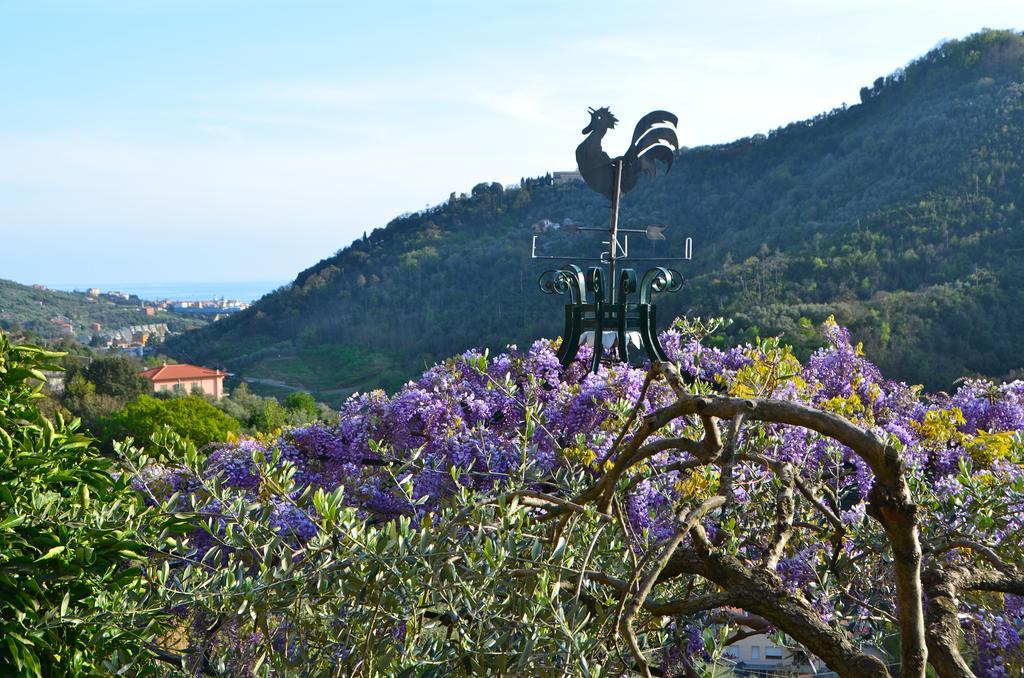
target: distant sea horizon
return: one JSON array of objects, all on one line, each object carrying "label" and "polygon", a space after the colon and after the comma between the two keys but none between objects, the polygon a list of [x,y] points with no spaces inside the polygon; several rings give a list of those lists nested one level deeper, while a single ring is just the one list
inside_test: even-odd
[{"label": "distant sea horizon", "polygon": [[83,292],[91,288],[99,288],[103,293],[117,291],[136,295],[146,301],[156,301],[165,299],[180,300],[194,300],[220,298],[242,301],[250,303],[292,281],[280,281],[178,282],[148,282],[144,283],[118,282],[113,283],[95,282],[71,284],[46,284],[47,288],[60,291],[78,291]]}]

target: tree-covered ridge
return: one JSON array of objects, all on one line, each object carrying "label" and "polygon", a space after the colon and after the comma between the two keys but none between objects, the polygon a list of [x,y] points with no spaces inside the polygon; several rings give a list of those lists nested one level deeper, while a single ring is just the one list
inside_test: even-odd
[{"label": "tree-covered ridge", "polygon": [[56,317],[63,317],[72,323],[75,330],[89,332],[92,323],[100,323],[106,330],[155,322],[166,323],[171,331],[181,331],[206,325],[207,319],[162,313],[157,320],[140,313],[142,300],[135,296],[122,300],[107,295],[92,297],[80,292],[69,292],[31,287],[11,281],[0,279],[0,327],[10,332],[28,332],[43,339],[50,340],[61,337],[61,329],[51,321]]},{"label": "tree-covered ridge", "polygon": [[[1024,37],[1011,31],[987,31],[942,46],[862,91],[860,103],[729,144],[683,150],[669,176],[639,186],[623,203],[622,226],[671,225],[660,251],[680,253],[684,237],[694,237],[695,257],[682,268],[688,282],[682,293],[661,299],[660,318],[688,312],[736,317],[733,334],[783,334],[805,356],[822,338],[806,328],[833,313],[855,331],[888,374],[943,389],[963,374],[1005,375],[1023,366],[1024,298],[1019,290],[1024,234],[1017,204],[1024,193]],[[298,275],[295,282],[236,316],[177,340],[171,349],[186,359],[221,363],[238,373],[286,381],[337,401],[352,388],[383,384],[392,387],[454,350],[476,345],[499,347],[560,333],[560,300],[545,298],[536,291],[535,278],[549,265],[529,259],[530,225],[541,218],[604,226],[608,215],[606,201],[579,184],[556,184],[546,177],[524,180],[514,189],[486,183],[429,210],[400,217]],[[554,252],[594,250],[581,236],[556,235],[543,244]],[[648,243],[633,243],[645,255]]]}]

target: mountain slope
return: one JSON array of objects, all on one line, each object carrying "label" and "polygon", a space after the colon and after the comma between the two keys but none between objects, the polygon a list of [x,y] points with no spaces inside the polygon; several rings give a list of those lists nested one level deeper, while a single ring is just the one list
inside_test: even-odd
[{"label": "mountain slope", "polygon": [[[946,44],[861,92],[862,103],[730,144],[682,151],[670,175],[640,186],[623,201],[622,227],[669,224],[669,242],[658,244],[661,252],[681,252],[683,237],[694,237],[694,260],[680,267],[688,279],[684,291],[659,300],[662,321],[683,313],[732,316],[736,335],[781,333],[806,351],[817,341],[806,325],[833,313],[862,339],[886,373],[934,388],[946,388],[963,373],[1003,375],[1024,365],[1024,297],[1019,284],[1024,272],[1024,225],[1018,204],[1024,202],[1024,37],[1014,32],[990,31]],[[274,379],[313,390],[323,397],[338,399],[351,389],[395,385],[430,362],[471,346],[499,346],[560,334],[562,300],[539,294],[536,277],[552,263],[529,259],[531,224],[540,219],[571,220],[593,226],[607,224],[607,201],[580,184],[555,184],[548,177],[523,181],[518,189],[480,183],[471,193],[420,213],[401,217],[298,275],[295,282],[235,316],[177,339],[170,349],[183,358],[221,364],[242,375]],[[596,242],[563,233],[545,239],[546,251],[596,253]]]},{"label": "mountain slope", "polygon": [[205,320],[174,315],[162,311],[155,317],[147,317],[142,312],[143,301],[136,297],[121,299],[108,295],[93,297],[81,292],[67,292],[27,286],[0,278],[0,328],[29,330],[44,339],[53,339],[61,336],[62,328],[52,320],[60,318],[70,321],[75,331],[86,336],[92,335],[91,323],[100,323],[105,330],[149,323],[166,323],[172,331],[181,331],[205,325]]}]

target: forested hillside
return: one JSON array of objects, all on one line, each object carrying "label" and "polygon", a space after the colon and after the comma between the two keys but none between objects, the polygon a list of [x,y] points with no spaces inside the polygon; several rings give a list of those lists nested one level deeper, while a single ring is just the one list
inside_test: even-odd
[{"label": "forested hillside", "polygon": [[[1003,376],[1024,366],[1024,224],[1016,202],[1024,202],[1024,37],[1018,33],[990,31],[944,45],[861,91],[861,103],[726,145],[683,150],[669,175],[641,185],[623,201],[622,227],[669,224],[668,242],[658,243],[660,252],[679,253],[685,236],[694,238],[694,260],[680,267],[688,281],[683,292],[659,300],[663,325],[676,314],[734,317],[733,336],[780,333],[805,351],[817,341],[810,324],[833,314],[859,338],[887,374],[942,390],[965,373]],[[392,387],[434,361],[471,346],[497,347],[560,334],[562,300],[542,295],[536,285],[537,274],[559,262],[530,260],[531,224],[543,218],[604,226],[608,216],[607,201],[580,184],[554,184],[548,177],[525,180],[515,189],[485,183],[432,209],[399,218],[298,275],[296,281],[235,316],[178,338],[169,349],[183,359],[222,365],[239,374],[281,380],[336,401],[352,388]],[[594,253],[594,241],[562,233],[541,243],[548,251]],[[647,242],[634,250],[650,255]],[[579,142],[567,130],[566,144]]]},{"label": "forested hillside", "polygon": [[0,279],[0,328],[15,332],[28,331],[43,339],[53,339],[61,336],[61,328],[53,322],[54,318],[64,318],[71,322],[76,331],[90,333],[91,323],[100,323],[104,328],[109,329],[155,322],[166,323],[172,331],[181,331],[205,325],[206,319],[178,316],[161,311],[158,317],[147,317],[141,312],[142,300],[137,297],[123,300],[106,294],[94,297],[78,292],[68,292],[32,287]]}]

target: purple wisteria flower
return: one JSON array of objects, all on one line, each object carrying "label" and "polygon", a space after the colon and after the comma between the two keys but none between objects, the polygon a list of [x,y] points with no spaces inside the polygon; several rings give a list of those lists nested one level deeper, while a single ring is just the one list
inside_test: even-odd
[{"label": "purple wisteria flower", "polygon": [[[429,369],[391,395],[378,391],[353,395],[341,406],[337,423],[290,428],[269,441],[241,440],[217,447],[208,456],[198,478],[172,466],[148,466],[132,485],[159,498],[178,492],[187,497],[212,477],[247,501],[262,501],[261,515],[285,542],[301,545],[316,536],[318,517],[305,500],[313,489],[343,490],[344,501],[366,520],[377,523],[403,516],[423,517],[463,490],[492,496],[512,484],[572,496],[556,479],[593,480],[614,460],[612,446],[627,412],[638,401],[647,373],[646,367],[615,364],[589,373],[590,348],[583,347],[574,363],[563,370],[551,342],[541,339],[524,352],[513,346],[495,357],[473,349]],[[1024,381],[998,385],[982,380],[966,380],[952,396],[922,396],[916,388],[888,380],[852,343],[847,329],[826,323],[827,345],[813,353],[796,376],[775,388],[769,396],[836,412],[873,434],[898,455],[913,475],[912,491],[941,509],[941,525],[922,525],[923,540],[938,534],[970,533],[995,546],[1015,548],[1024,527],[1024,496],[1005,490],[1000,511],[983,511],[971,487],[1009,486],[1024,476],[1016,437],[1016,458],[974,464],[975,436],[1024,431]],[[751,453],[731,471],[736,503],[728,508],[734,526],[763,516],[758,500],[775,493],[771,468],[783,461],[810,484],[827,490],[822,499],[848,528],[842,545],[792,540],[775,570],[786,588],[808,599],[826,622],[842,616],[842,603],[821,593],[824,563],[829,557],[850,556],[865,548],[852,537],[878,527],[866,519],[874,476],[868,464],[848,447],[800,426],[746,422],[734,449]],[[620,479],[629,490],[621,503],[632,550],[646,553],[677,533],[679,512],[720,490],[722,468],[679,471],[694,458],[675,448],[651,454],[635,475]],[[694,388],[726,390],[766,363],[765,348],[748,344],[727,349],[709,348],[674,329],[662,334],[662,343],[683,374],[698,380]],[[964,609],[969,637],[982,675],[1002,675],[1020,653],[1024,614],[1020,597],[1007,595],[1002,610]],[[752,563],[764,556],[764,540],[739,540],[722,513],[701,519],[709,541],[716,546],[733,544],[738,556]],[[688,624],[673,630],[676,645],[665,650],[665,669],[708,656],[698,625]],[[254,457],[275,458],[294,467],[294,485],[283,498],[270,491]],[[641,416],[674,401],[675,395],[665,383],[653,383],[639,405]],[[677,418],[660,435],[701,436],[697,416]],[[225,526],[219,502],[206,503],[202,510],[215,534]],[[199,529],[192,542],[200,552],[217,542],[213,535]],[[393,631],[396,642],[406,638],[405,625]]]}]

